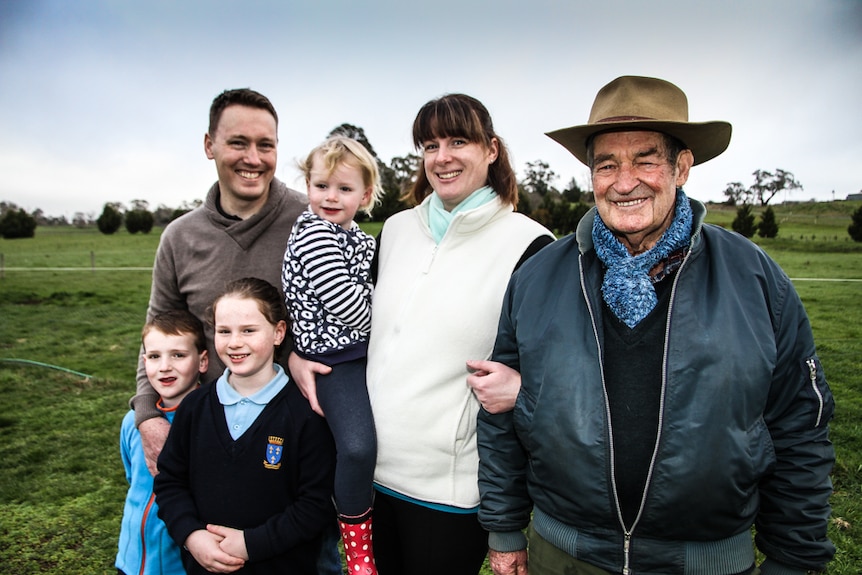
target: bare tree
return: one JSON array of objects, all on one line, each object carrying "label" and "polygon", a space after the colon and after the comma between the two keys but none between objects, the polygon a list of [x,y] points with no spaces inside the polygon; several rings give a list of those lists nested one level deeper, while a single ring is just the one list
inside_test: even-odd
[{"label": "bare tree", "polygon": [[750,189],[754,196],[759,202],[761,206],[767,205],[775,195],[783,191],[790,192],[803,189],[802,185],[796,180],[793,174],[781,169],[776,169],[774,174],[768,171],[762,170],[756,170],[753,174],[755,178],[755,182]]}]

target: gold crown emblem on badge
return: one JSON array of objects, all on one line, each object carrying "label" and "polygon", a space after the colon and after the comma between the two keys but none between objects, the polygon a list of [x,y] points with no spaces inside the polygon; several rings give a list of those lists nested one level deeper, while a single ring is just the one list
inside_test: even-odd
[{"label": "gold crown emblem on badge", "polygon": [[271,444],[279,445],[283,445],[284,439],[276,436],[269,436],[267,441]]}]

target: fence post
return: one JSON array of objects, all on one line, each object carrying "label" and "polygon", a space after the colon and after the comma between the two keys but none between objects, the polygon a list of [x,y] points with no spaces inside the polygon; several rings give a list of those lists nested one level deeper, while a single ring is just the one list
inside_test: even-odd
[{"label": "fence post", "polygon": [[95,273],[95,256],[94,251],[91,251],[90,253],[91,267],[92,272]]}]

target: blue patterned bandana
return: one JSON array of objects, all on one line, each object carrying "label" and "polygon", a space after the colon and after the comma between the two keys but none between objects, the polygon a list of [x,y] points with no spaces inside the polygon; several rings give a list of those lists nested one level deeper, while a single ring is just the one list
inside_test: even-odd
[{"label": "blue patterned bandana", "polygon": [[687,247],[691,240],[693,213],[689,202],[681,187],[677,190],[674,219],[671,224],[653,248],[636,256],[631,256],[623,244],[613,234],[597,214],[594,220],[592,231],[592,238],[598,257],[607,267],[602,286],[603,298],[615,315],[632,329],[654,309],[658,301],[652,280],[649,275],[650,270],[676,250]]}]

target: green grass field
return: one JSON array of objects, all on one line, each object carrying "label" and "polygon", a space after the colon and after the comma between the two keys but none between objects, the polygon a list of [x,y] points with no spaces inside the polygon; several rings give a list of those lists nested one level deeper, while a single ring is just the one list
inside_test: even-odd
[{"label": "green grass field", "polygon": [[[118,451],[118,428],[133,390],[140,329],[147,303],[151,266],[159,231],[143,236],[120,231],[114,237],[72,228],[38,228],[34,240],[0,240],[0,487],[0,573],[86,575],[115,573],[113,566],[120,515],[126,487]],[[833,519],[828,530],[839,551],[828,572],[834,575],[856,575],[862,565],[862,336],[862,245],[850,241],[846,230],[858,201],[774,207],[782,228],[776,240],[757,240],[791,275],[809,313],[820,353],[837,402],[837,415],[830,427],[838,458],[834,473]],[[711,205],[709,221],[729,227],[736,211]]]}]

